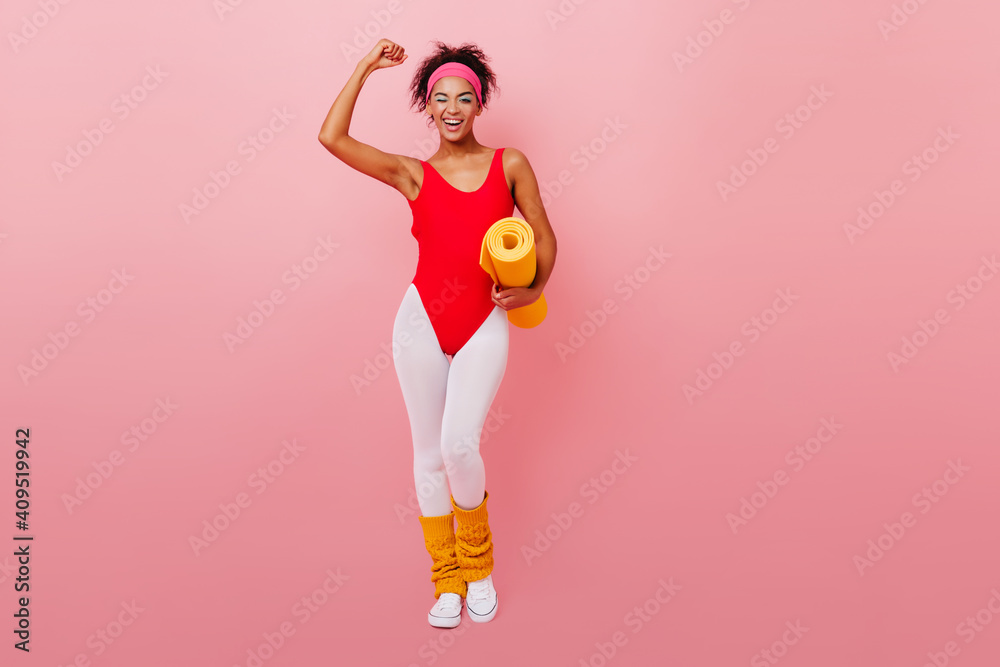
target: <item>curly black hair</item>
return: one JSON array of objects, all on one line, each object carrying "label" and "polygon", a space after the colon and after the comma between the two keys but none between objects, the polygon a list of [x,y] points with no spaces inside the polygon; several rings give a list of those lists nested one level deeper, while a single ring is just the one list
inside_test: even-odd
[{"label": "curly black hair", "polygon": [[[446,62],[457,62],[468,65],[478,77],[481,85],[482,107],[485,109],[494,90],[499,88],[494,73],[488,64],[489,59],[478,46],[472,43],[464,43],[456,48],[434,39],[435,50],[422,61],[415,72],[409,88],[411,99],[411,107],[415,105],[421,114],[426,110],[427,86],[430,76],[438,67]],[[433,124],[433,119],[428,118],[428,125]]]}]

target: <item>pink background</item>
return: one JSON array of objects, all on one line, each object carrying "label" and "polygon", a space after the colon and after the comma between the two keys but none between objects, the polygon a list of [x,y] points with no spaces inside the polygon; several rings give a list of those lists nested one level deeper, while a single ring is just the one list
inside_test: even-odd
[{"label": "pink background", "polygon": [[[165,3],[4,1],[0,264],[3,523],[0,568],[3,664],[179,665],[319,665],[680,665],[996,665],[1000,649],[997,398],[1000,285],[989,262],[1000,250],[996,213],[998,87],[997,5],[986,1],[908,2],[514,2],[495,7],[441,2],[243,2],[220,18],[211,1]],[[407,49],[407,63],[371,75],[357,104],[350,134],[386,151],[428,158],[438,139],[407,106],[406,84],[433,39],[476,42],[492,57],[502,91],[476,124],[481,143],[522,149],[543,186],[560,253],[546,292],[549,316],[537,330],[511,329],[510,361],[484,439],[500,608],[493,623],[437,631],[425,622],[433,591],[413,498],[409,429],[401,394],[384,346],[417,257],[404,197],[333,158],[317,141],[319,127],[357,62],[384,35]],[[14,651],[14,432],[31,428],[31,654]],[[244,342],[229,350],[224,337],[277,289],[282,300]],[[339,245],[300,283],[282,278],[317,249],[319,238]],[[853,240],[844,230],[879,199],[890,204]],[[224,528],[196,554],[189,541],[214,520]],[[74,145],[89,153],[67,174],[54,171]],[[213,198],[187,222],[180,211],[207,188]],[[36,352],[51,356],[37,375],[20,376]],[[735,170],[749,175],[726,196],[718,188]],[[66,502],[89,477],[96,489],[70,508]],[[306,616],[301,598],[320,600]],[[671,255],[654,264],[650,247]]]}]

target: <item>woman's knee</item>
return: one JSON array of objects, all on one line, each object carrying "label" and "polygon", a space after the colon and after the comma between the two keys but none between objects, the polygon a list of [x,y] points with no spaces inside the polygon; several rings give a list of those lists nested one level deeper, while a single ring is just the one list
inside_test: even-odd
[{"label": "woman's knee", "polygon": [[442,442],[441,453],[446,471],[451,474],[453,470],[460,470],[481,465],[481,457],[479,447],[481,438],[468,435],[458,437],[445,437]]},{"label": "woman's knee", "polygon": [[437,473],[444,473],[445,469],[445,459],[439,448],[430,447],[425,449],[415,450],[413,458],[413,466],[415,475],[433,475]]}]

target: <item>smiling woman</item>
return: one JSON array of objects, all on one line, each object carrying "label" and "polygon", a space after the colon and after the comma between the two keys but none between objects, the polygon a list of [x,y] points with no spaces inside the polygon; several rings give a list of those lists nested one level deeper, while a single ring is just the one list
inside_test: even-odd
[{"label": "smiling woman", "polygon": [[[428,125],[441,121],[443,115],[445,119],[466,120],[468,112],[477,117],[488,105],[494,90],[498,88],[495,75],[488,63],[488,58],[476,45],[464,44],[456,49],[439,42],[435,42],[437,49],[435,53],[425,59],[414,74],[410,85],[411,105],[416,106],[420,112],[428,111]],[[454,96],[458,97],[457,113],[445,113],[447,104]],[[441,81],[450,78],[454,80]]]},{"label": "smiling woman", "polygon": [[[513,148],[489,148],[476,141],[474,126],[496,88],[496,78],[481,49],[470,43],[454,48],[437,41],[435,51],[418,66],[409,88],[412,104],[439,128],[441,146],[428,161],[383,152],[348,136],[350,118],[362,84],[373,71],[402,64],[407,57],[401,46],[383,38],[372,52],[362,60],[331,109],[318,137],[327,150],[350,166],[393,187],[406,197],[413,213],[411,231],[419,246],[416,271],[402,298],[393,326],[393,360],[411,426],[414,477],[425,545],[432,560],[431,576],[437,600],[427,616],[431,626],[453,628],[461,623],[462,597],[471,620],[487,623],[496,615],[498,598],[492,582],[493,544],[488,520],[485,469],[479,450],[484,423],[505,372],[508,352],[508,310],[537,302],[554,264],[556,246],[533,171],[523,153]],[[515,203],[534,230],[537,269],[531,286],[501,288],[479,264],[483,239],[493,222],[512,216]]]}]

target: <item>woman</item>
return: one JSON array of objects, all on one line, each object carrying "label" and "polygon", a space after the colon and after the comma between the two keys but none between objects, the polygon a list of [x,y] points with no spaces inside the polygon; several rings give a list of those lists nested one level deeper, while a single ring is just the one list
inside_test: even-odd
[{"label": "woman", "polygon": [[[534,173],[523,153],[515,149],[490,149],[477,142],[473,130],[495,87],[495,77],[482,51],[470,43],[456,48],[435,41],[436,50],[420,64],[409,86],[413,102],[440,131],[440,149],[426,161],[380,151],[347,135],[352,114],[362,84],[373,71],[402,64],[408,57],[401,46],[382,38],[369,55],[362,59],[334,103],[320,131],[319,140],[334,155],[353,168],[390,185],[406,197],[413,213],[411,232],[419,243],[417,270],[402,299],[393,325],[394,363],[409,418],[414,451],[414,475],[425,545],[431,556],[436,601],[427,616],[431,626],[454,627],[460,623],[463,596],[470,619],[485,623],[495,616],[498,599],[492,582],[493,548],[486,506],[485,469],[478,449],[483,425],[505,371],[508,351],[508,310],[531,304],[539,298],[555,263],[556,241],[545,212]],[[536,246],[537,274],[531,286],[501,289],[479,265],[481,242],[490,224],[511,215],[515,204],[532,228]]]}]

